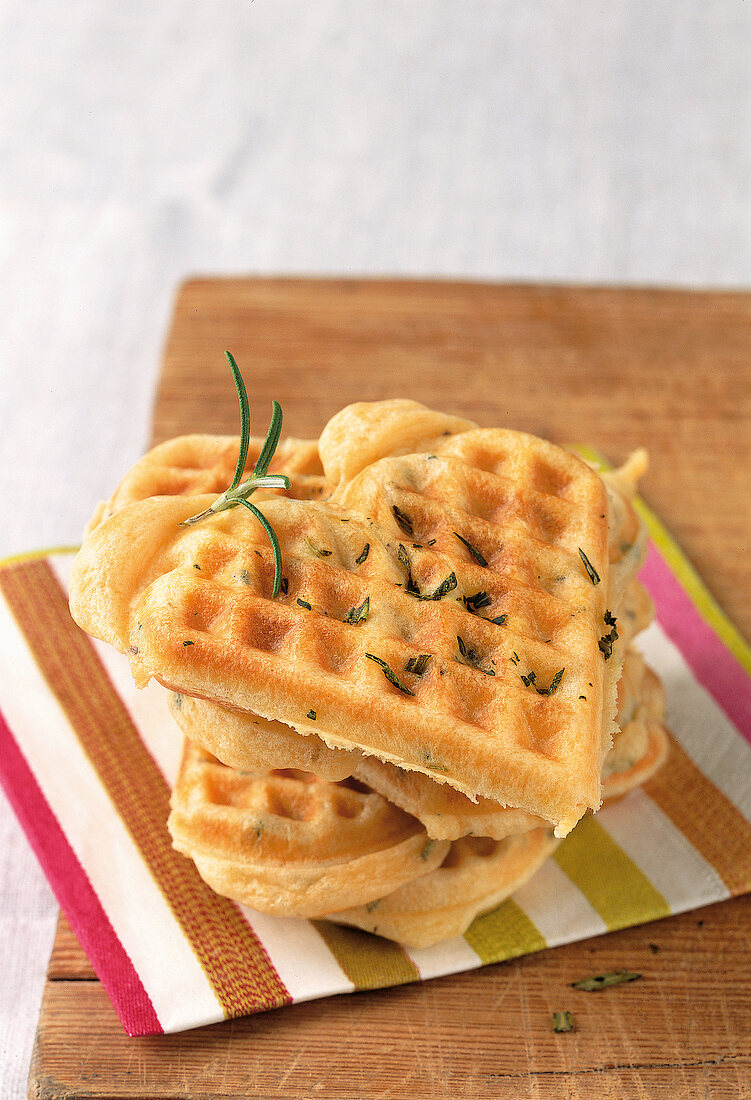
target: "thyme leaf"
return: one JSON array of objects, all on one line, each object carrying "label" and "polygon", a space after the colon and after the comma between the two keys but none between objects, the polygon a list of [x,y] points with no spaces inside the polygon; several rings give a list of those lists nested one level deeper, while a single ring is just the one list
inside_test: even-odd
[{"label": "thyme leaf", "polygon": [[465,546],[472,556],[480,566],[486,567],[488,563],[482,554],[466,539],[461,535],[454,531],[454,534]]},{"label": "thyme leaf", "polygon": [[224,352],[231,369],[240,405],[240,444],[235,472],[230,486],[203,512],[182,521],[181,526],[190,526],[216,513],[242,505],[248,509],[262,525],[271,543],[274,560],[274,577],[272,598],[276,598],[280,588],[282,565],[281,551],[278,539],[270,524],[261,511],[249,502],[248,497],[259,488],[290,488],[290,481],[286,475],[268,475],[268,468],[279,441],[282,424],[282,408],[276,401],[272,401],[272,416],[267,435],[252,474],[245,481],[241,481],[247,459],[250,437],[250,415],[246,388],[241,374],[233,357],[229,351]]},{"label": "thyme leaf", "polygon": [[311,709],[307,712],[306,717],[308,718],[315,721],[317,717],[316,711],[313,709]]},{"label": "thyme leaf", "polygon": [[487,620],[497,625],[504,625],[507,619],[507,614],[503,614],[492,619]]},{"label": "thyme leaf", "polygon": [[367,559],[370,547],[370,543],[366,543],[361,553],[355,560],[357,564],[362,564]]},{"label": "thyme leaf", "polygon": [[388,664],[380,658],[367,652],[365,657],[377,663],[382,669],[385,677],[392,685],[405,694],[413,697],[415,693],[402,683],[392,670]]},{"label": "thyme leaf", "polygon": [[588,992],[595,992],[613,986],[640,979],[643,975],[623,969],[594,976],[571,983],[571,987]]},{"label": "thyme leaf", "polygon": [[581,548],[578,548],[579,555],[584,565],[588,575],[593,585],[600,583],[600,577]]}]

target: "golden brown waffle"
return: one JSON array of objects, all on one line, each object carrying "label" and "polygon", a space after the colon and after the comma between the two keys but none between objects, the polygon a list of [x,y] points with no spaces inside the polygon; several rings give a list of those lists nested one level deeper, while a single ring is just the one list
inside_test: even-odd
[{"label": "golden brown waffle", "polygon": [[[99,505],[86,529],[85,538],[103,520],[134,502],[156,496],[219,494],[225,490],[232,480],[239,450],[239,437],[192,434],[165,441],[148,451],[128,472],[109,501]],[[316,499],[324,493],[324,478],[316,441],[288,438],[280,442],[269,468],[269,473],[286,473],[291,483],[289,490],[259,490],[254,499],[264,499],[274,495],[287,495],[300,499]],[[265,439],[253,437],[250,441],[245,470],[247,477],[252,472]]]},{"label": "golden brown waffle", "polygon": [[[507,542],[499,553],[508,575],[434,552],[429,560],[411,548],[412,576],[430,593],[455,571],[456,587],[450,600],[421,601],[406,592],[407,574],[398,557],[400,544],[371,524],[325,504],[273,500],[262,505],[282,544],[287,592],[271,601],[272,558],[263,530],[236,510],[215,516],[190,529],[178,523],[210,504],[205,498],[155,498],[129,506],[94,531],[79,555],[71,582],[71,609],[82,627],[129,653],[139,683],[153,676],[180,694],[195,694],[317,733],[332,747],[358,748],[444,780],[472,795],[479,793],[544,816],[566,833],[588,806],[598,807],[603,660],[597,644],[602,628],[603,599],[581,565],[556,548],[528,560]],[[488,614],[506,614],[502,626],[469,611],[462,600],[474,598],[482,586],[491,593]],[[604,530],[597,546],[597,524],[587,540],[589,561],[605,575]],[[422,677],[406,670],[405,665],[429,653],[432,667]],[[345,621],[368,601],[368,620],[355,625]],[[565,666],[557,692],[549,696],[537,693],[548,689]],[[521,679],[535,673],[532,687]]]},{"label": "golden brown waffle", "polygon": [[[171,702],[172,713],[186,736],[230,766],[255,773],[285,767],[312,771],[324,778],[335,780],[352,775],[419,820],[432,838],[453,840],[468,835],[499,839],[551,823],[521,810],[504,807],[481,796],[476,802],[445,784],[438,784],[421,773],[406,771],[392,764],[354,752],[330,749],[314,734],[304,737],[283,725],[240,714],[203,700],[179,696]],[[628,650],[618,688],[618,729],[611,749],[603,765],[603,799],[619,796],[646,780],[662,764],[668,743],[662,726],[664,719],[664,700],[659,681],[636,650]]]},{"label": "golden brown waffle", "polygon": [[449,844],[430,840],[418,822],[356,781],[324,782],[308,772],[282,771],[255,777],[228,768],[186,740],[182,765],[172,797],[172,809],[168,824],[176,849],[193,859],[202,877],[215,891],[260,911],[288,916],[313,917],[354,905],[364,904],[437,867],[448,851]]},{"label": "golden brown waffle", "polygon": [[[264,504],[265,512],[283,538],[287,593],[272,603],[268,598],[271,553],[259,527],[235,513],[214,517],[176,539],[174,501],[127,508],[128,522],[110,520],[100,546],[87,547],[73,583],[73,603],[83,622],[131,654],[137,677],[154,675],[172,687],[283,721],[303,732],[318,731],[330,747],[356,747],[445,781],[472,796],[478,793],[549,815],[564,833],[586,807],[599,805],[599,765],[610,740],[619,655],[604,668],[598,647],[608,596],[608,508],[602,482],[584,463],[552,445],[520,433],[473,429],[437,438],[442,451],[380,460],[346,484],[339,478],[337,495],[350,505],[348,515],[324,505]],[[368,620],[355,626],[344,621],[368,599]],[[420,446],[441,419],[426,410]],[[429,670],[421,677],[406,669],[429,654]],[[372,510],[382,522],[376,527],[355,517]],[[94,591],[107,576],[113,601]],[[579,548],[602,580],[591,582]],[[337,554],[322,541],[336,527]],[[183,514],[192,514],[207,502],[193,499]],[[357,562],[367,544],[370,560]]]},{"label": "golden brown waffle", "polygon": [[613,748],[606,759],[603,774],[603,797],[612,800],[645,783],[665,763],[669,750],[669,739],[664,726],[665,704],[664,689],[658,677],[637,654],[635,660],[629,655],[624,665],[624,671],[619,688],[623,718],[622,729],[614,740]]},{"label": "golden brown waffle", "polygon": [[351,777],[361,759],[361,753],[339,749],[331,749],[316,735],[303,736],[281,723],[262,719],[199,699],[172,693],[170,699],[170,711],[185,736],[229,767],[255,774],[281,769],[292,769],[311,772],[323,779],[336,781]]},{"label": "golden brown waffle", "polygon": [[439,868],[375,902],[330,915],[328,920],[357,927],[414,948],[424,948],[464,933],[475,917],[494,908],[532,877],[556,847],[557,842],[549,830],[538,829],[500,841],[481,838],[465,838],[454,842]]},{"label": "golden brown waffle", "polygon": [[[424,775],[403,770],[369,756],[358,763],[355,775],[383,796],[419,819],[431,837],[453,840],[468,835],[489,837],[497,840],[541,826],[550,827],[550,822],[515,808],[501,806],[485,797],[473,802],[463,794],[444,785],[438,785]],[[641,784],[662,765],[667,751],[667,738],[662,724],[664,720],[664,701],[661,686],[655,674],[645,666],[642,656],[634,649],[625,654],[624,674],[619,685],[619,728],[603,767],[603,800],[617,797]]]}]

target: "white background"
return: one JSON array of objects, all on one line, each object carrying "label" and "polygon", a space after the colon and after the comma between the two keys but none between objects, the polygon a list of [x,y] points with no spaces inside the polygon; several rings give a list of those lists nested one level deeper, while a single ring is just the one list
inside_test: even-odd
[{"label": "white background", "polygon": [[[380,274],[747,288],[751,282],[751,4],[745,0],[540,0],[533,4],[503,0],[379,0],[131,0],[127,5],[110,0],[0,0],[0,503],[0,555],[77,541],[93,502],[105,496],[145,446],[161,348],[176,286],[188,274]],[[56,912],[52,897],[5,802],[0,798],[0,1097],[24,1097],[29,1056]]]}]

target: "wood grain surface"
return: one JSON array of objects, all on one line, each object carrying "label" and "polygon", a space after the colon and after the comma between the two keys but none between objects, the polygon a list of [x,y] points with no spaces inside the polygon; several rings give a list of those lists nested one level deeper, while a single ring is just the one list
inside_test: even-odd
[{"label": "wood grain surface", "polygon": [[[751,493],[751,295],[421,282],[234,279],[198,279],[183,285],[177,298],[154,415],[154,441],[185,431],[236,431],[236,399],[222,351],[231,349],[246,377],[257,434],[265,431],[272,397],[283,403],[286,434],[315,436],[332,413],[350,401],[405,396],[494,425],[522,428],[561,442],[591,442],[617,461],[636,445],[647,445],[653,464],[643,484],[645,497],[676,535],[718,600],[746,635],[751,637]],[[703,910],[464,974],[412,986],[317,1001],[174,1036],[128,1040],[71,931],[61,919],[49,971],[29,1082],[32,1097],[150,1098],[197,1097],[454,1098],[651,1098],[751,1097],[751,1036],[749,1032],[751,903],[739,898]],[[571,982],[592,972],[625,967],[642,972],[642,981],[592,995],[570,989]],[[552,1011],[571,1010],[577,1025],[570,1035],[552,1032]]]}]

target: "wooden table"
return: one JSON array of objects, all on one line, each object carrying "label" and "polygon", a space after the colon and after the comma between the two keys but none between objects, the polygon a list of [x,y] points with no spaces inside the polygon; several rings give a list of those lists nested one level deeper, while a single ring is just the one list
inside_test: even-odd
[{"label": "wooden table", "polygon": [[[751,536],[751,295],[386,281],[203,279],[187,282],[178,294],[154,415],[154,441],[188,431],[236,431],[236,398],[222,352],[231,349],[246,378],[257,431],[265,430],[272,397],[283,404],[287,434],[316,436],[330,415],[349,401],[404,396],[493,425],[529,430],[558,442],[587,441],[618,461],[637,445],[646,444],[653,458],[643,494],[677,537],[717,598],[746,636],[751,636],[751,590],[748,552]],[[61,918],[49,971],[30,1076],[31,1097],[156,1097],[489,1098],[751,1097],[751,977],[748,966],[751,919],[749,898],[740,898],[660,922],[433,982],[318,1001],[174,1036],[128,1040],[71,931]],[[647,980],[591,996],[571,990],[568,983],[591,972],[624,967],[641,971]],[[551,1013],[571,1009],[577,1029],[568,1035],[552,1032]]]}]

